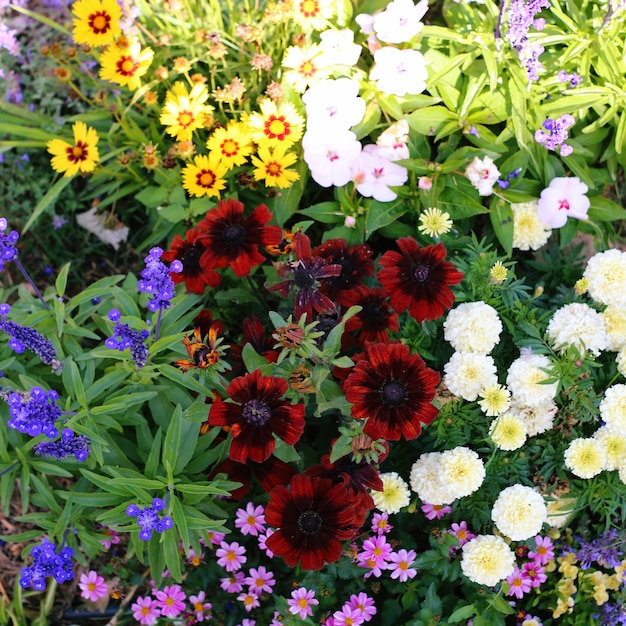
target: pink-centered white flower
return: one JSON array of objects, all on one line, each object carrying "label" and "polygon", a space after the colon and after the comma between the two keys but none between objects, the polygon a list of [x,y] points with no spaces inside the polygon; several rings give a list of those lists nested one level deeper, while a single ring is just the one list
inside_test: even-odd
[{"label": "pink-centered white flower", "polygon": [[392,552],[388,566],[388,568],[391,572],[390,576],[393,579],[399,578],[400,582],[404,582],[415,577],[417,573],[417,569],[410,566],[415,562],[417,554],[414,550],[408,550],[402,549],[397,552]]},{"label": "pink-centered white flower", "polygon": [[256,536],[265,530],[265,524],[264,509],[262,505],[255,506],[252,502],[248,502],[245,509],[238,509],[236,512],[235,527],[241,530],[242,534]]},{"label": "pink-centered white flower", "polygon": [[343,605],[351,608],[360,610],[363,616],[365,622],[369,622],[377,612],[375,601],[363,592],[358,593],[360,594],[351,594],[349,601]]},{"label": "pink-centered white flower", "polygon": [[291,598],[287,600],[288,608],[291,614],[300,616],[298,617],[303,620],[312,615],[312,607],[319,604],[319,602],[315,597],[315,592],[312,590],[308,590],[303,587],[301,587],[291,592]]},{"label": "pink-centered white flower", "polygon": [[408,174],[406,169],[380,156],[378,146],[371,144],[363,148],[353,169],[352,178],[359,193],[365,197],[372,197],[381,202],[388,202],[396,199],[397,195],[390,187],[403,185],[408,180]]},{"label": "pink-centered white flower", "polygon": [[481,159],[476,156],[466,169],[465,174],[475,188],[477,189],[480,196],[488,196],[492,194],[494,184],[500,178],[500,173],[493,161],[488,155]]},{"label": "pink-centered white flower", "polygon": [[173,618],[177,617],[185,608],[185,604],[186,594],[179,585],[174,584],[174,585],[164,587],[164,590],[156,592],[157,606],[160,610],[162,616]]},{"label": "pink-centered white flower", "polygon": [[428,76],[425,58],[419,51],[407,49],[402,50],[389,46],[378,49],[374,54],[375,64],[370,73],[370,79],[377,81],[376,88],[384,93],[400,96],[419,94],[426,89],[426,80]]},{"label": "pink-centered white flower", "polygon": [[333,626],[359,626],[364,623],[365,620],[360,610],[352,608],[347,605],[345,605],[340,611],[336,611],[333,615]]},{"label": "pink-centered white flower", "polygon": [[82,573],[78,585],[81,590],[81,597],[93,602],[95,602],[102,598],[106,597],[108,593],[108,587],[103,577],[98,575],[96,571],[92,570],[87,573]]},{"label": "pink-centered white flower", "polygon": [[385,158],[391,161],[395,161],[409,158],[408,140],[409,126],[407,120],[398,120],[381,133],[377,139],[376,144],[379,148],[379,153]]},{"label": "pink-centered white flower", "polygon": [[303,94],[302,99],[305,105],[307,117],[307,130],[314,132],[323,132],[327,134],[331,134],[340,129],[345,130],[359,123],[363,118],[366,107],[365,101],[360,97],[358,84],[353,80],[345,78],[322,80],[311,87]]},{"label": "pink-centered white flower", "polygon": [[302,139],[302,143],[304,150],[304,159],[310,170],[312,177],[321,187],[342,186],[348,183],[352,178],[352,171],[359,159],[362,147],[355,134],[348,130],[337,130],[330,133],[307,132]]},{"label": "pink-centered white flower", "polygon": [[277,583],[272,572],[268,572],[264,566],[260,566],[257,568],[251,568],[248,577],[244,580],[245,584],[249,586],[249,592],[260,596],[263,592],[272,593],[272,588]]},{"label": "pink-centered white flower", "polygon": [[394,0],[387,5],[385,10],[373,16],[373,28],[379,40],[388,43],[404,43],[409,41],[422,30],[423,26],[421,20],[428,10],[428,0],[422,0],[416,5],[410,0]]},{"label": "pink-centered white flower", "polygon": [[234,572],[240,569],[247,560],[245,554],[246,550],[244,546],[241,546],[236,542],[229,543],[222,541],[219,549],[216,550],[216,555],[218,558],[217,564],[225,568],[227,572]]},{"label": "pink-centered white flower", "polygon": [[537,208],[540,221],[551,228],[559,228],[565,225],[567,218],[571,217],[584,220],[588,218],[588,210],[590,206],[590,201],[586,194],[589,188],[576,177],[557,177],[552,179],[548,187],[541,192]]}]

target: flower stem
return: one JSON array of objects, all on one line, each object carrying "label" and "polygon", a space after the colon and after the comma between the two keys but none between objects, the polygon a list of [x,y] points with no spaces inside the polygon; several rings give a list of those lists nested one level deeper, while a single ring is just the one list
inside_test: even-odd
[{"label": "flower stem", "polygon": [[43,297],[39,290],[32,279],[19,260],[17,258],[13,260],[15,264],[24,277],[28,282],[43,305],[45,309],[49,309],[49,307],[43,298]]},{"label": "flower stem", "polygon": [[154,341],[157,341],[159,336],[163,309],[159,307],[157,321],[155,326],[155,330]]}]

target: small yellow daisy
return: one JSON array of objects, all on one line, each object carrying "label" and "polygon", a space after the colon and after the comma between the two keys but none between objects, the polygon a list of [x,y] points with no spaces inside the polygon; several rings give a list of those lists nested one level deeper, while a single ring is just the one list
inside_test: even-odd
[{"label": "small yellow daisy", "polygon": [[123,45],[116,44],[108,46],[101,55],[100,60],[101,68],[99,74],[100,78],[127,87],[131,90],[137,90],[141,85],[141,77],[147,73],[154,56],[154,51],[148,47],[142,50],[141,45],[137,40]]},{"label": "small yellow daisy", "polygon": [[73,38],[76,44],[83,44],[93,47],[98,47],[112,43],[120,33],[121,8],[116,0],[79,0],[72,5],[72,12],[75,16],[73,22]]},{"label": "small yellow daisy", "polygon": [[252,155],[251,160],[255,168],[253,173],[254,179],[258,181],[263,180],[267,187],[289,188],[294,181],[299,180],[299,173],[286,169],[297,161],[297,155],[293,153],[286,153],[286,146],[277,146],[272,152],[266,147],[259,147],[258,152],[258,157]]},{"label": "small yellow daisy", "polygon": [[288,147],[300,139],[304,129],[304,118],[299,114],[291,103],[285,102],[278,104],[266,98],[260,105],[260,112],[251,113],[246,120],[246,125],[253,141],[257,142],[260,146],[273,148],[280,145]]},{"label": "small yellow daisy", "polygon": [[70,177],[80,172],[84,173],[93,171],[96,164],[100,159],[97,145],[99,138],[95,129],[86,126],[85,122],[79,121],[73,125],[74,145],[60,139],[54,139],[48,142],[47,147],[48,152],[53,155],[51,162],[52,168],[58,172],[63,172],[65,177]]},{"label": "small yellow daisy", "polygon": [[212,152],[219,153],[223,164],[229,169],[243,164],[252,151],[252,144],[248,133],[245,132],[245,126],[241,123],[234,122],[225,127],[218,128],[206,142],[207,148]]},{"label": "small yellow daisy", "polygon": [[193,131],[204,127],[207,120],[211,115],[214,107],[204,104],[209,96],[208,88],[202,83],[195,84],[190,93],[182,82],[177,82],[168,93],[160,117],[160,123],[167,126],[166,132],[178,141],[187,141],[192,139]]},{"label": "small yellow daisy", "polygon": [[419,216],[420,225],[417,229],[422,233],[432,237],[438,237],[450,231],[453,224],[448,213],[434,207],[430,207]]},{"label": "small yellow daisy", "polygon": [[196,197],[213,196],[220,198],[220,192],[225,186],[224,176],[228,170],[220,161],[219,155],[213,153],[208,156],[204,155],[199,155],[195,156],[193,164],[189,164],[182,170],[183,186],[190,194]]}]

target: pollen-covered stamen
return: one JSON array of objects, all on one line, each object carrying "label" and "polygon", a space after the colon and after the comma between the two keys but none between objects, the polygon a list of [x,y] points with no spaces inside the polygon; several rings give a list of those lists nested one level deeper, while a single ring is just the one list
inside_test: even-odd
[{"label": "pollen-covered stamen", "polygon": [[78,141],[75,146],[68,146],[66,150],[66,154],[69,161],[73,163],[77,162],[81,162],[87,160],[88,156],[88,144],[82,141]]},{"label": "pollen-covered stamen", "polygon": [[270,139],[278,139],[282,142],[288,135],[292,134],[291,128],[291,124],[286,120],[284,115],[278,116],[270,115],[264,126],[264,134]]},{"label": "pollen-covered stamen", "polygon": [[213,186],[217,179],[214,173],[210,170],[200,170],[196,175],[196,182],[198,186],[210,188]]},{"label": "pollen-covered stamen", "polygon": [[89,15],[88,20],[88,26],[92,29],[93,33],[98,35],[103,34],[110,30],[111,26],[112,17],[108,12],[104,11],[100,11]]},{"label": "pollen-covered stamen", "polygon": [[424,264],[418,264],[414,266],[412,271],[413,277],[417,283],[425,283],[429,279],[431,271],[429,266]]},{"label": "pollen-covered stamen", "polygon": [[266,401],[258,399],[252,399],[245,404],[242,411],[243,418],[250,424],[257,426],[261,426],[267,423],[271,417],[271,411],[270,407]]},{"label": "pollen-covered stamen", "polygon": [[131,56],[121,56],[116,64],[116,68],[118,73],[124,76],[133,76],[135,73],[139,65],[135,59]]}]

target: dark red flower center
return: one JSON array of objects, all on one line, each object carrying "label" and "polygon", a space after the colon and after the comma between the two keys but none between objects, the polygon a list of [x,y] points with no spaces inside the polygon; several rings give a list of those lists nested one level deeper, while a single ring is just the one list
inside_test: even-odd
[{"label": "dark red flower center", "polygon": [[312,287],[315,283],[315,279],[307,267],[300,263],[296,267],[294,271],[294,282],[296,286],[300,289],[307,289]]},{"label": "dark red flower center", "polygon": [[222,238],[230,245],[236,246],[242,243],[245,239],[246,235],[246,231],[244,227],[239,224],[231,224],[223,231]]},{"label": "dark red flower center", "polygon": [[269,405],[266,401],[258,399],[252,399],[245,404],[242,411],[243,418],[250,424],[256,426],[263,426],[271,417],[271,410]]},{"label": "dark red flower center", "polygon": [[363,308],[361,314],[361,318],[368,321],[369,324],[381,322],[385,317],[385,312],[383,308],[379,302],[368,301],[360,304]]},{"label": "dark red flower center", "polygon": [[385,383],[382,389],[382,397],[386,403],[394,407],[403,404],[407,396],[405,387],[399,382],[395,380],[390,380]]},{"label": "dark red flower center", "polygon": [[304,511],[299,517],[297,522],[299,530],[306,534],[316,534],[320,529],[323,522],[322,517],[315,511]]},{"label": "dark red flower center", "polygon": [[200,259],[202,252],[197,246],[191,246],[185,250],[184,255],[182,261],[185,272],[193,274],[199,272],[200,268]]},{"label": "dark red flower center", "polygon": [[413,277],[417,283],[425,283],[429,279],[431,272],[429,265],[418,263],[413,267],[412,271]]}]

